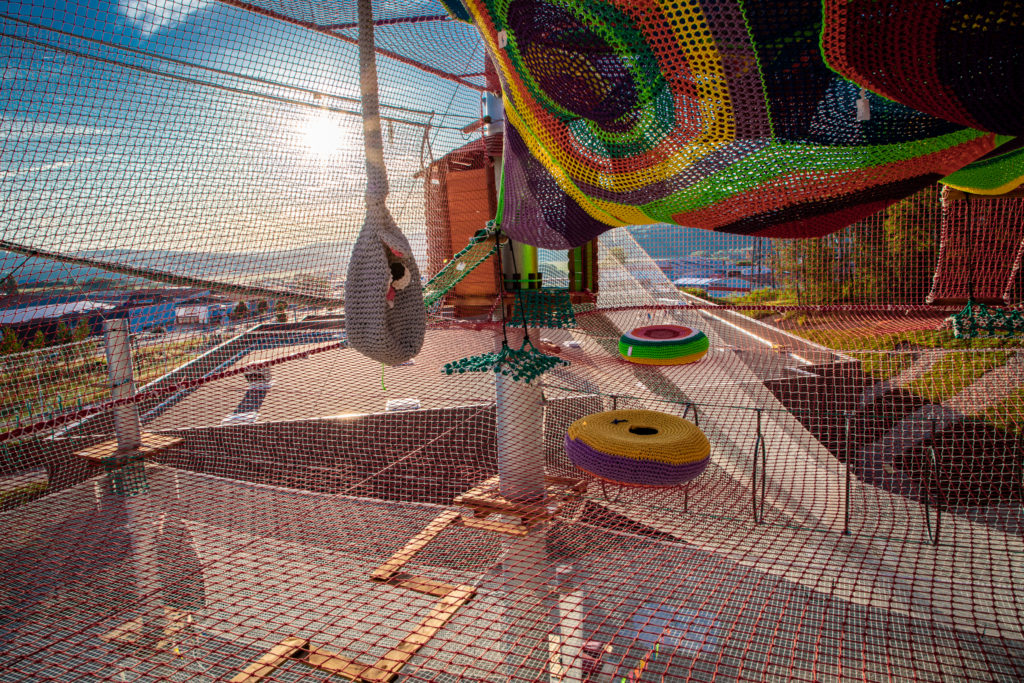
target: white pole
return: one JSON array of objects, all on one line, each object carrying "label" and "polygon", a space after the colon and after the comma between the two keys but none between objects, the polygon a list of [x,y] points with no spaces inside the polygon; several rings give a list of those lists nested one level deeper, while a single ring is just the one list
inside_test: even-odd
[{"label": "white pole", "polygon": [[509,376],[498,374],[496,378],[496,401],[497,453],[501,496],[516,500],[542,503],[545,497],[544,474],[544,449],[543,438],[544,416],[543,398],[538,378],[530,382],[516,381]]},{"label": "white pole", "polygon": [[[104,321],[105,347],[108,365],[108,375],[111,387],[111,399],[130,398],[135,393],[130,338],[129,322],[127,318],[118,318]],[[119,452],[128,453],[135,451],[141,444],[141,434],[138,410],[136,404],[130,403],[113,408],[114,426]]]},{"label": "white pole", "polygon": [[560,651],[561,663],[564,668],[561,680],[567,683],[582,683],[583,679],[582,661],[581,654],[584,645],[583,632],[583,594],[580,590],[559,596],[559,624],[561,635]]},{"label": "white pole", "polygon": [[[126,480],[123,501],[132,547],[133,562],[142,615],[142,638],[159,640],[162,626],[162,606],[159,581],[156,570],[158,562],[154,518],[149,508],[153,499],[147,495],[132,495]],[[129,324],[127,318],[105,320],[105,346],[112,399],[130,397],[135,394]],[[141,429],[138,409],[134,402],[113,408],[114,425],[118,446],[118,455],[129,455],[141,447]]]},{"label": "white pole", "polygon": [[[546,526],[542,524],[531,530],[526,536],[503,538],[502,574],[505,599],[502,605],[501,636],[504,646],[506,680],[513,683],[525,683],[546,680],[550,662],[549,637],[553,629],[552,618],[554,610],[554,568],[548,556]],[[539,379],[530,382],[516,381],[509,376],[498,374],[495,380],[496,402],[496,440],[500,494],[507,499],[540,504],[545,500],[543,427],[544,423],[544,404]],[[489,136],[503,131],[503,111],[501,98],[488,93],[485,101],[486,113],[492,119],[486,131]],[[507,281],[511,280],[512,260],[508,251],[511,242],[503,248],[503,264],[507,273],[499,274]],[[500,188],[502,157],[495,158],[495,185]],[[505,521],[518,522],[518,518],[498,516]],[[502,348],[500,338],[495,348]]]},{"label": "white pole", "polygon": [[524,536],[514,536],[504,539],[502,560],[503,572],[501,590],[504,594],[501,609],[502,613],[501,634],[504,652],[504,679],[510,683],[532,683],[548,679],[551,661],[550,638],[554,631],[554,613],[557,608],[554,567],[547,554],[547,529],[542,525]]}]

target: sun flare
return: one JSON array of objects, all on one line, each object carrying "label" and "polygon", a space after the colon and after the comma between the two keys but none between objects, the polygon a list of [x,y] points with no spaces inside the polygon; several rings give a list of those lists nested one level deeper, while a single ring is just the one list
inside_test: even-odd
[{"label": "sun flare", "polygon": [[303,128],[304,142],[312,154],[319,157],[329,157],[340,148],[342,131],[335,121],[322,114],[308,120]]}]

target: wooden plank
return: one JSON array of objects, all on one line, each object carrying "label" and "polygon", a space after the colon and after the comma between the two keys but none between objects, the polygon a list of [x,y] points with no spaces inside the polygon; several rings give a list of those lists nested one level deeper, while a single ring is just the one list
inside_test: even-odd
[{"label": "wooden plank", "polygon": [[137,618],[126,622],[99,636],[105,642],[130,645],[159,651],[170,650],[174,647],[174,637],[192,623],[192,618],[190,614],[174,611],[164,606],[164,621],[160,630],[163,637],[155,640],[150,639],[148,643],[143,640],[146,635],[156,635],[156,629],[152,629],[150,634],[145,633],[143,619]]},{"label": "wooden plank", "polygon": [[380,581],[386,581],[392,578],[406,563],[460,516],[460,511],[449,510],[444,512],[437,517],[407,543],[402,549],[398,551],[387,561],[371,573],[371,578]]},{"label": "wooden plank", "polygon": [[256,661],[250,664],[242,671],[237,674],[231,679],[231,683],[256,683],[271,674],[284,663],[302,650],[308,649],[309,644],[308,640],[296,637],[288,637],[272,648]]},{"label": "wooden plank", "polygon": [[484,518],[467,517],[463,516],[460,521],[464,526],[497,533],[501,533],[514,536],[525,536],[528,532],[530,527],[526,525],[502,522]]},{"label": "wooden plank", "polygon": [[388,683],[396,678],[400,670],[414,655],[424,645],[453,617],[458,610],[472,598],[476,590],[473,586],[462,585],[457,587],[439,602],[422,622],[394,648],[382,657],[374,666],[375,672],[368,672],[373,681]]},{"label": "wooden plank", "polygon": [[[557,486],[562,486],[568,488],[576,493],[585,493],[588,486],[587,480],[576,477],[567,477],[552,475],[545,475],[545,481],[549,484]],[[554,491],[550,485],[548,488],[549,493]]]},{"label": "wooden plank", "polygon": [[303,659],[299,661],[331,674],[342,676],[354,681],[364,681],[369,680],[365,676],[373,667],[345,657],[326,649],[310,645],[306,648],[309,654]]},{"label": "wooden plank", "polygon": [[578,478],[563,477],[552,475],[545,475],[546,487],[549,499],[543,503],[526,503],[509,499],[500,494],[498,477],[492,477],[453,499],[454,504],[471,508],[476,512],[482,514],[502,514],[519,516],[528,524],[534,524],[549,519],[561,509],[567,500],[575,494],[584,493],[587,488],[587,482]]},{"label": "wooden plank", "polygon": [[[141,446],[133,452],[144,457],[149,457],[178,444],[183,443],[183,438],[149,432],[144,432],[141,436]],[[102,463],[104,459],[119,454],[117,440],[108,440],[88,447],[75,453],[75,455],[97,465]]]},{"label": "wooden plank", "polygon": [[446,596],[458,587],[454,585],[445,583],[424,577],[410,575],[403,573],[398,573],[390,579],[387,583],[394,586],[404,588],[418,592],[442,597]]}]

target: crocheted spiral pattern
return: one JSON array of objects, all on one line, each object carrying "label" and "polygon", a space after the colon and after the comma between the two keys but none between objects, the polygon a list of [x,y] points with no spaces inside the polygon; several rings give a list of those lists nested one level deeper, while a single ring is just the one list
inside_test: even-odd
[{"label": "crocheted spiral pattern", "polygon": [[569,425],[565,441],[567,456],[577,467],[599,478],[623,484],[659,487],[675,486],[691,480],[700,475],[708,465],[710,453],[710,443],[701,430],[690,421],[664,413],[646,410],[615,410],[589,415]]},{"label": "crocheted spiral pattern", "polygon": [[657,365],[675,365],[691,363],[699,360],[705,356],[709,348],[709,340],[703,332],[682,326],[670,325],[655,325],[635,328],[621,336],[619,342],[619,352],[623,359],[633,363]]},{"label": "crocheted spiral pattern", "polygon": [[[501,79],[506,113],[505,164],[506,191],[505,230],[514,240],[559,250],[580,245],[613,226],[669,223],[733,233],[774,237],[812,237],[836,231],[956,171],[1010,139],[964,126],[966,119],[944,120],[869,92],[829,68],[822,57],[823,5],[805,0],[461,0],[480,32]],[[939,94],[930,79],[919,79],[915,88]],[[997,53],[1021,62],[1005,42]],[[916,15],[903,11],[899,19],[913,22]],[[853,40],[847,31],[828,40]]]}]

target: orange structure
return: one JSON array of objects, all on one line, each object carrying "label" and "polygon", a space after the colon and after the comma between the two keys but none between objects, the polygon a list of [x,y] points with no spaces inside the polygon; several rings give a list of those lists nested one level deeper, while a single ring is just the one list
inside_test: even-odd
[{"label": "orange structure", "polygon": [[[496,206],[495,160],[502,154],[502,136],[498,134],[478,139],[451,152],[429,166],[425,175],[425,182],[428,271],[432,276],[442,269],[447,261],[469,243],[470,238],[495,216]],[[467,318],[488,314],[498,297],[499,274],[497,259],[489,259],[480,265],[455,286],[447,296],[448,303],[454,306],[456,317]]]}]

